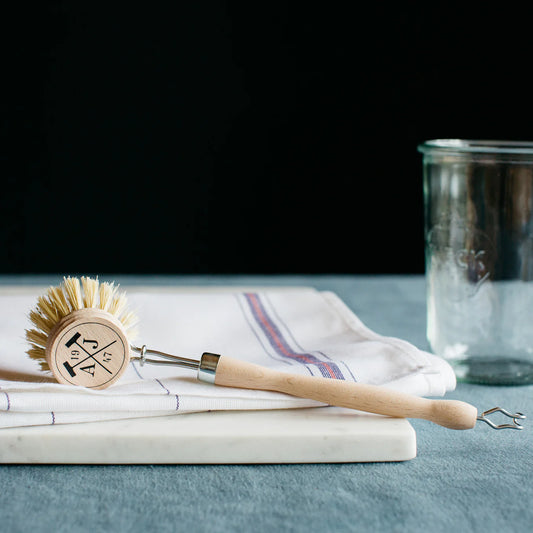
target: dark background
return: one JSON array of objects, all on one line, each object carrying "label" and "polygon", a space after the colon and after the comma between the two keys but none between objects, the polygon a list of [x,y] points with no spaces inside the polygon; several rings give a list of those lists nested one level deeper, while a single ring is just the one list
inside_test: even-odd
[{"label": "dark background", "polygon": [[355,2],[104,2],[41,2],[6,3],[2,10],[2,99],[0,273],[421,273],[423,269],[423,223],[420,142],[432,138],[471,138],[533,140],[532,40],[531,17],[520,2],[501,4],[401,2],[361,5]]}]

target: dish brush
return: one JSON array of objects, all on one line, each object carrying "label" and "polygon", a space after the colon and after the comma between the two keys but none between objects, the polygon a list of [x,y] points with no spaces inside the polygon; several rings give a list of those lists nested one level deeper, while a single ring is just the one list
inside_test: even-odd
[{"label": "dish brush", "polygon": [[[450,429],[471,429],[479,419],[495,429],[523,429],[520,421],[526,416],[496,407],[478,415],[477,409],[468,403],[456,400],[432,400],[391,390],[384,387],[319,377],[298,375],[276,371],[227,356],[206,352],[198,360],[181,357],[132,345],[135,334],[136,317],[128,308],[126,295],[114,284],[87,277],[65,277],[59,286],[49,288],[46,293],[38,298],[36,306],[28,315],[34,327],[25,331],[29,344],[28,355],[39,363],[42,370],[51,372],[59,383],[98,389],[109,387],[120,378],[132,359],[142,364],[157,364],[174,365],[195,370],[199,380],[221,386],[281,392],[298,397],[315,400],[326,404],[394,417],[425,419]],[[512,419],[512,423],[496,425],[487,416],[499,412]]]}]

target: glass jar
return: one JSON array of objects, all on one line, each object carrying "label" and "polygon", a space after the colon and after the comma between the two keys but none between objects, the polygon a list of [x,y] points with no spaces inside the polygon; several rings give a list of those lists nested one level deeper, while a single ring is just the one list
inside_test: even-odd
[{"label": "glass jar", "polygon": [[427,300],[427,334],[432,350],[452,363],[458,379],[470,382],[492,384],[533,384],[533,142],[490,141],[447,139],[426,141],[417,148],[423,155]]}]

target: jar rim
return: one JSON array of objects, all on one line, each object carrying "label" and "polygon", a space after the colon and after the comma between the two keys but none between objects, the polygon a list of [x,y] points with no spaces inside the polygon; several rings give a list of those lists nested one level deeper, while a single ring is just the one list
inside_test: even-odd
[{"label": "jar rim", "polygon": [[422,153],[440,152],[461,154],[462,153],[522,154],[529,155],[533,155],[533,141],[516,141],[494,140],[476,140],[454,139],[433,139],[424,142],[418,146],[418,151]]}]

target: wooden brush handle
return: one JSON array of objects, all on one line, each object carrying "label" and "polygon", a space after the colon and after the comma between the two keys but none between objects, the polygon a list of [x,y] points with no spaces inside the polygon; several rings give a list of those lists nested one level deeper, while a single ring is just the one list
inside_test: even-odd
[{"label": "wooden brush handle", "polygon": [[475,407],[464,402],[452,400],[431,400],[387,389],[383,387],[326,378],[296,375],[280,372],[225,356],[221,356],[216,369],[215,380],[216,385],[231,387],[282,392],[295,396],[319,401],[329,405],[349,408],[393,417],[426,419],[442,426],[453,429],[472,429],[476,423],[477,411]]}]

